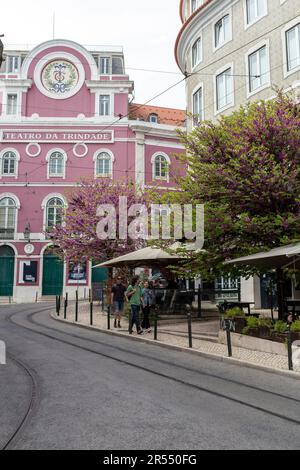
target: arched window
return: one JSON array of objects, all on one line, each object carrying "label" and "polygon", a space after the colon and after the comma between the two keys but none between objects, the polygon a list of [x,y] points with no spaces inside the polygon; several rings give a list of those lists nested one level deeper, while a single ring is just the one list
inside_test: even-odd
[{"label": "arched window", "polygon": [[49,177],[64,177],[65,175],[65,159],[64,154],[58,151],[55,151],[50,155],[49,160],[49,169],[48,174],[49,172]]},{"label": "arched window", "polygon": [[16,215],[17,207],[15,202],[11,197],[6,197],[0,200],[0,239],[14,239],[16,224]]},{"label": "arched window", "polygon": [[112,175],[112,157],[109,153],[105,152],[101,152],[97,155],[96,162],[96,177],[111,177]]},{"label": "arched window", "polygon": [[153,163],[153,175],[154,179],[161,180],[168,180],[169,178],[169,162],[165,155],[156,155],[152,163]]},{"label": "arched window", "polygon": [[154,113],[150,114],[149,118],[149,122],[154,123],[158,123],[158,115]]},{"label": "arched window", "polygon": [[16,153],[10,150],[5,152],[2,156],[2,160],[1,171],[3,177],[8,176],[6,177],[13,176],[17,176],[17,163],[18,159]]},{"label": "arched window", "polygon": [[46,230],[48,230],[58,225],[61,225],[63,217],[64,204],[63,200],[57,197],[53,197],[47,202],[46,209]]}]

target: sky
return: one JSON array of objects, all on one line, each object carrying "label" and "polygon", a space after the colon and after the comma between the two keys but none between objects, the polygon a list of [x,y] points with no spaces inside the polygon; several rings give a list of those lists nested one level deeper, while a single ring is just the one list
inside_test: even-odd
[{"label": "sky", "polygon": [[[124,50],[126,67],[131,79],[135,81],[135,103],[145,103],[169,87],[180,81],[183,77],[178,68],[174,56],[174,46],[181,24],[179,13],[179,0],[110,0],[11,0],[6,2],[1,1],[0,10],[0,33],[6,34],[3,40],[5,46],[9,49],[23,45],[31,47],[45,41],[53,39],[53,15],[55,11],[55,38],[72,40],[81,44],[88,48],[89,45],[114,45],[123,46]],[[170,91],[151,101],[153,105],[185,109],[185,84],[181,83]],[[130,69],[142,69],[162,71],[170,73],[145,72]]]}]

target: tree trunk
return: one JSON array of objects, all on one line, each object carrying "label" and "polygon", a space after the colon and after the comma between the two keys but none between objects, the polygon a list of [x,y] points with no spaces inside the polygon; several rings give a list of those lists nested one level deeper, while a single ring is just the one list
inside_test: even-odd
[{"label": "tree trunk", "polygon": [[111,299],[113,283],[113,268],[108,268],[108,277],[106,293],[107,297],[107,306],[111,306]]},{"label": "tree trunk", "polygon": [[285,311],[284,306],[284,282],[283,271],[281,268],[277,268],[276,272],[277,274],[277,286],[278,306],[278,318],[279,320],[283,320]]}]

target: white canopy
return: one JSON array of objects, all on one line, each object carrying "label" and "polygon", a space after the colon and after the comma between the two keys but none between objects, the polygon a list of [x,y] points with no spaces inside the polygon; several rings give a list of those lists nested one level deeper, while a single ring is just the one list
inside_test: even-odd
[{"label": "white canopy", "polygon": [[171,265],[173,261],[177,262],[184,259],[183,257],[175,254],[171,254],[166,251],[162,249],[158,248],[147,247],[127,254],[105,262],[95,266],[93,268],[105,267],[130,266],[138,267],[156,265],[165,265],[163,266]]},{"label": "white canopy", "polygon": [[248,265],[252,265],[262,267],[271,267],[269,268],[281,267],[282,268],[291,266],[300,267],[300,243],[289,245],[275,248],[267,252],[262,252],[228,261],[224,264]]}]

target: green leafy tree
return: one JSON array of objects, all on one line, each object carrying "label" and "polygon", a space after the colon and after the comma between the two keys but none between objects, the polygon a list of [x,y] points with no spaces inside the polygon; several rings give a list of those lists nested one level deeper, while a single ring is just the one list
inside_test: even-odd
[{"label": "green leafy tree", "polygon": [[300,240],[300,115],[299,106],[293,96],[287,96],[280,92],[274,100],[251,103],[228,116],[223,116],[217,122],[205,121],[188,134],[180,133],[188,154],[182,160],[188,167],[186,176],[178,180],[180,191],[172,196],[167,195],[168,201],[175,200],[182,203],[205,204],[205,252],[195,254],[188,266],[189,270],[212,277],[228,272],[245,275],[253,273],[255,269],[249,270],[244,267],[237,269],[224,265],[224,261]]}]

